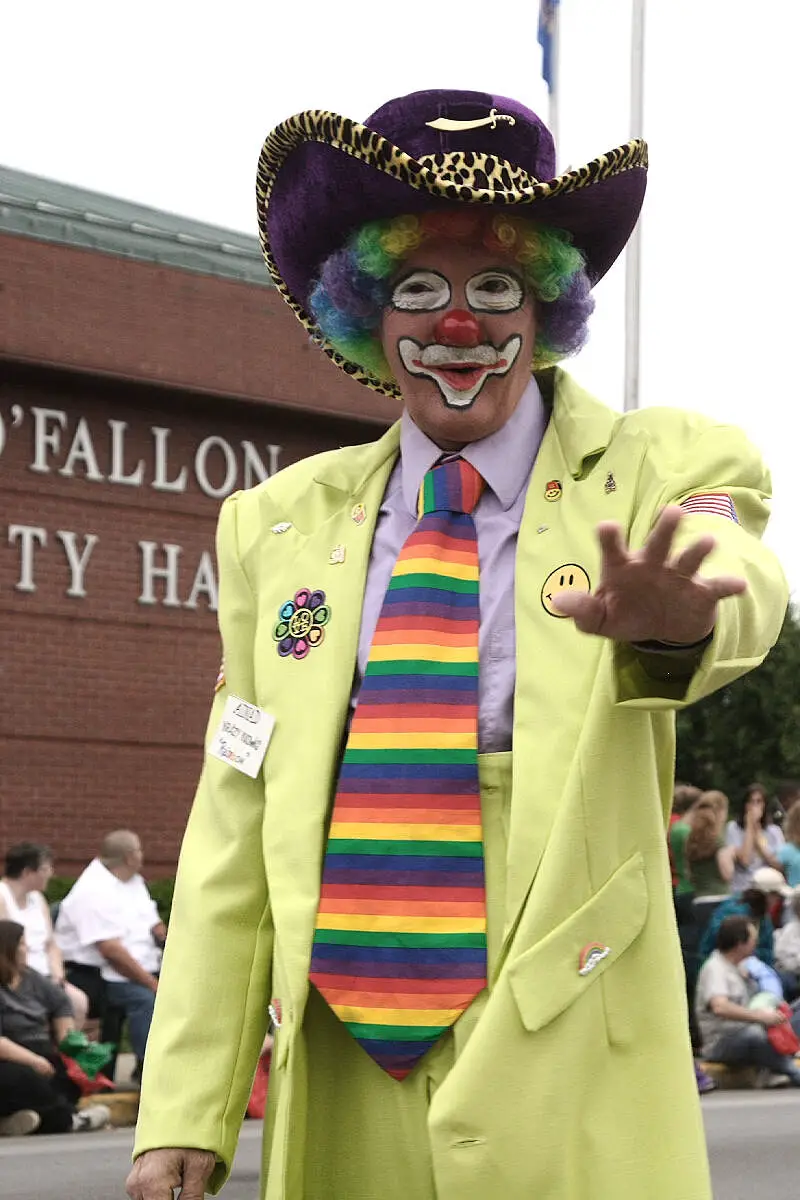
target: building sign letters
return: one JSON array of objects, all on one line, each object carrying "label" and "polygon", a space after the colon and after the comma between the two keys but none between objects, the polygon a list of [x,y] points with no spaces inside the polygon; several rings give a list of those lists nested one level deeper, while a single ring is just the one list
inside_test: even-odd
[{"label": "building sign letters", "polygon": [[[235,442],[215,434],[201,438],[188,458],[181,460],[170,443],[172,429],[158,425],[148,427],[149,456],[141,456],[130,451],[129,422],[117,418],[91,424],[82,416],[75,418],[62,409],[14,404],[6,414],[0,413],[0,459],[12,439],[25,436],[32,447],[26,467],[32,474],[79,478],[104,486],[148,489],[166,495],[186,493],[194,485],[206,496],[218,502],[236,490],[250,488],[279,470],[280,445],[242,440]],[[93,564],[102,557],[101,539],[94,531],[52,530],[17,520],[7,524],[7,542],[18,554],[18,570],[14,588],[21,593],[37,592],[37,559],[42,553],[60,552],[67,568],[65,596],[82,599],[89,594]],[[140,569],[137,602],[141,605],[196,609],[202,596],[212,611],[217,609],[217,584],[215,563],[210,549],[201,552],[188,593],[179,595],[179,567],[185,550],[176,543],[138,540]]]}]

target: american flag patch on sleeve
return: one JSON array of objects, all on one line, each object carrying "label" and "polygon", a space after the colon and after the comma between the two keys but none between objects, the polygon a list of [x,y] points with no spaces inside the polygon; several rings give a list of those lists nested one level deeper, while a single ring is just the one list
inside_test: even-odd
[{"label": "american flag patch on sleeve", "polygon": [[215,693],[219,691],[226,683],[224,659],[223,659],[220,665],[214,688]]},{"label": "american flag patch on sleeve", "polygon": [[686,512],[717,515],[733,521],[739,523],[735,507],[732,498],[727,493],[719,492],[710,492],[706,493],[696,493],[684,499],[680,505]]}]

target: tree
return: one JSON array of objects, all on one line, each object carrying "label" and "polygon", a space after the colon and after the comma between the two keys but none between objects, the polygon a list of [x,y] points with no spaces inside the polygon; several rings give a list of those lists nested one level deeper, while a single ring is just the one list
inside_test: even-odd
[{"label": "tree", "polygon": [[727,793],[736,807],[740,794],[751,781],[759,780],[771,789],[782,779],[800,778],[800,618],[790,607],[775,646],[762,666],[701,702],[679,713],[677,719],[677,745],[676,778],[703,788],[718,788]]}]

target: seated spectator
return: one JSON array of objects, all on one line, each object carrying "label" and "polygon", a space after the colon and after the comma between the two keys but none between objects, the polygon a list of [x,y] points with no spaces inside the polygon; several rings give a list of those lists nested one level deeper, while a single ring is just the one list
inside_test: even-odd
[{"label": "seated spectator", "polygon": [[0,883],[0,918],[17,922],[25,928],[29,966],[64,990],[70,1002],[77,1029],[81,1029],[86,1021],[89,1000],[85,994],[66,980],[61,953],[55,938],[51,916],[44,892],[53,873],[52,854],[47,847],[35,843],[23,842],[10,847],[6,854],[4,873]]},{"label": "seated spectator", "polygon": [[780,827],[773,822],[769,814],[767,792],[762,784],[753,783],[747,789],[741,814],[737,819],[729,822],[726,831],[726,843],[734,849],[735,869],[731,888],[736,892],[742,892],[748,887],[756,871],[766,866],[779,869],[780,865],[778,854],[785,841]]},{"label": "seated spectator", "polygon": [[800,804],[794,804],[790,809],[786,818],[784,828],[785,844],[779,849],[778,856],[780,866],[786,877],[788,884],[793,888],[800,886]]},{"label": "seated spectator", "polygon": [[703,1052],[706,1060],[738,1066],[755,1066],[773,1074],[787,1076],[792,1086],[800,1088],[800,1070],[793,1058],[782,1055],[772,1047],[766,1029],[786,1022],[786,1016],[774,1008],[752,1008],[748,1005],[756,993],[757,985],[749,982],[742,972],[742,964],[754,951],[757,936],[754,924],[745,916],[729,916],[723,920],[717,931],[715,948],[701,969],[696,988],[696,1012],[703,1040]]},{"label": "seated spectator", "polygon": [[104,840],[100,855],[88,865],[61,904],[56,924],[56,934],[64,959],[67,977],[89,994],[92,1015],[104,1016],[107,1003],[126,1012],[132,1046],[139,1068],[143,1059],[153,1011],[161,953],[166,931],[140,872],[144,854],[138,835],[121,829],[110,834]]},{"label": "seated spectator", "polygon": [[768,966],[774,967],[774,925],[768,913],[769,903],[776,898],[782,903],[784,895],[792,894],[780,872],[769,867],[761,867],[753,876],[750,886],[741,893],[735,893],[725,900],[716,908],[707,925],[700,944],[699,957],[701,962],[708,958],[715,948],[718,930],[725,919],[732,916],[744,916],[755,925],[757,932],[756,956]]},{"label": "seated spectator", "polygon": [[56,1047],[75,1026],[69,1002],[61,989],[27,965],[25,931],[20,923],[0,919],[0,1122],[0,1131],[8,1135],[37,1132],[57,1133],[104,1128],[111,1114],[106,1106],[98,1104],[76,1111],[79,1088],[70,1079]]}]

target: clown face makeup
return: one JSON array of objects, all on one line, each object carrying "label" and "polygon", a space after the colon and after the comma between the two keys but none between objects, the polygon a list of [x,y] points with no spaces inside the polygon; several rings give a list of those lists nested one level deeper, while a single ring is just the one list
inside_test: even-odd
[{"label": "clown face makeup", "polygon": [[391,292],[391,306],[384,315],[380,333],[386,356],[402,389],[405,405],[418,426],[443,448],[455,448],[493,433],[507,421],[529,381],[535,331],[534,305],[514,264],[481,247],[468,246],[446,240],[426,243],[406,259]]},{"label": "clown face makeup", "polygon": [[[467,409],[473,404],[487,379],[492,375],[505,375],[513,365],[522,344],[522,337],[515,333],[499,348],[489,345],[477,345],[473,348],[437,344],[423,346],[411,338],[401,338],[397,349],[408,373],[433,379],[440,388],[445,404],[452,408]],[[470,329],[466,320],[461,320],[462,329]]]}]

